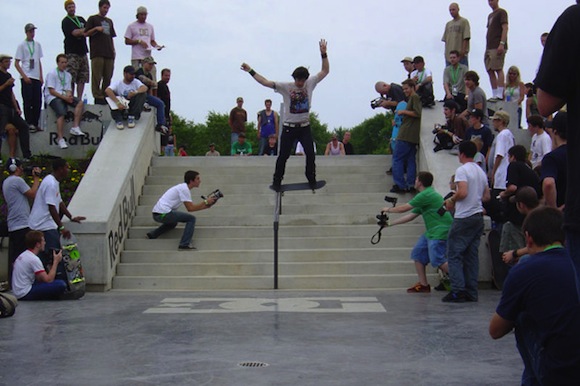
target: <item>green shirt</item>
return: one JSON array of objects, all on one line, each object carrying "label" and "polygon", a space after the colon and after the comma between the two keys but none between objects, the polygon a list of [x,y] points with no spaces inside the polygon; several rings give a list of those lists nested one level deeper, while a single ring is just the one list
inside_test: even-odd
[{"label": "green shirt", "polygon": [[247,155],[252,153],[252,148],[251,143],[247,142],[245,142],[242,144],[238,143],[240,142],[235,142],[231,147],[231,155],[237,155],[235,154],[243,155]]},{"label": "green shirt", "polygon": [[403,121],[400,128],[398,133],[397,140],[401,140],[416,144],[419,144],[421,119],[422,107],[420,97],[415,93],[408,99],[406,110],[410,111],[414,111],[417,115],[417,117],[411,117],[403,114]]},{"label": "green shirt", "polygon": [[441,216],[438,212],[443,205],[443,197],[431,187],[427,187],[413,198],[409,203],[413,208],[412,213],[421,214],[425,223],[426,231],[425,236],[431,240],[447,240],[449,229],[453,219],[450,213],[447,211]]}]

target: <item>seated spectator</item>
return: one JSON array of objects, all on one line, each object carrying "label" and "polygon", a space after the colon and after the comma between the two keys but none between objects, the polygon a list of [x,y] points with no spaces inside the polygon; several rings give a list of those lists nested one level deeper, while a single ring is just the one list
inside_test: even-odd
[{"label": "seated spectator", "polygon": [[447,66],[444,71],[444,78],[445,100],[453,100],[458,104],[457,114],[458,114],[465,110],[467,106],[466,95],[466,89],[464,79],[464,77],[468,70],[467,66],[460,63],[460,54],[456,49],[449,52],[449,59],[450,65]]},{"label": "seated spectator", "polygon": [[180,145],[178,149],[178,156],[188,156],[187,152],[186,151],[186,146],[184,145]]},{"label": "seated spectator", "polygon": [[431,71],[425,68],[425,64],[424,60],[422,56],[416,56],[413,61],[415,69],[411,74],[411,78],[416,82],[415,90],[419,96],[423,107],[431,107],[435,105],[435,100],[433,92],[433,80]]},{"label": "seated spectator", "polygon": [[214,143],[210,143],[209,146],[209,150],[210,151],[206,152],[205,156],[220,156],[220,153],[216,150],[215,149],[215,145]]},{"label": "seated spectator", "polygon": [[74,117],[73,126],[70,130],[70,134],[77,136],[85,136],[86,134],[80,130],[80,123],[84,107],[83,102],[78,98],[73,96],[72,87],[72,75],[66,71],[68,60],[66,54],[59,54],[56,59],[57,64],[57,68],[46,75],[46,82],[44,90],[44,95],[45,101],[53,110],[57,117],[57,144],[62,149],[69,148],[63,135],[65,114],[67,114],[67,106],[74,107]]},{"label": "seated spectator", "polygon": [[[9,158],[16,158],[17,145],[18,141],[18,129],[11,123],[7,123],[5,129],[6,137],[9,149]],[[0,147],[1,149],[2,140],[0,137]]]},{"label": "seated spectator", "polygon": [[478,74],[474,71],[469,71],[465,74],[464,79],[467,93],[468,93],[467,105],[467,109],[460,114],[465,118],[470,114],[473,109],[478,109],[482,111],[482,123],[486,125],[490,124],[488,120],[487,100],[486,95],[482,88],[479,85],[479,78]]},{"label": "seated spectator", "polygon": [[337,135],[334,132],[332,135],[331,141],[327,144],[324,155],[326,156],[330,155],[331,156],[336,156],[345,155],[345,151],[343,143],[338,141]]},{"label": "seated spectator", "polygon": [[[525,186],[518,189],[514,197],[515,204],[518,211],[524,218],[534,209],[539,206],[539,201],[537,193],[535,189],[529,186]],[[509,265],[513,265],[524,259],[524,256],[528,255],[529,252],[524,240],[524,246],[513,250],[507,251],[502,254],[502,258],[503,262]]]},{"label": "seated spectator", "polygon": [[248,156],[252,154],[252,148],[251,143],[247,142],[246,141],[246,137],[245,133],[241,132],[238,135],[238,137],[237,142],[234,142],[231,147],[231,155],[234,156]]},{"label": "seated spectator", "polygon": [[[304,149],[300,141],[297,141],[295,151],[295,155],[303,156],[304,154]],[[317,143],[313,142],[314,151],[316,154],[316,144]]]},{"label": "seated spectator", "polygon": [[40,252],[44,251],[45,243],[43,232],[37,231],[29,231],[25,237],[25,243],[27,250],[21,253],[15,261],[12,279],[12,289],[15,296],[21,300],[52,300],[57,299],[64,293],[67,288],[66,282],[62,280],[55,280],[58,266],[62,259],[62,252],[53,251],[53,260],[49,272],[47,273],[38,255]]},{"label": "seated spectator", "polygon": [[524,364],[521,384],[530,385],[577,385],[580,365],[580,335],[577,330],[580,323],[580,294],[578,288],[578,278],[571,259],[564,247],[563,215],[558,209],[544,207],[536,209],[529,213],[523,225],[526,242],[532,256],[512,268],[506,279],[500,301],[489,325],[490,336],[494,339],[502,338],[515,329],[515,339]]},{"label": "seated spectator", "polygon": [[465,133],[464,140],[470,141],[477,137],[481,138],[483,142],[483,145],[480,151],[483,155],[487,157],[487,154],[492,144],[493,140],[493,135],[490,129],[487,125],[483,124],[484,112],[480,109],[472,109],[469,113],[469,126]]},{"label": "seated spectator", "polygon": [[552,140],[549,134],[544,130],[545,126],[543,118],[538,115],[533,115],[527,118],[528,130],[532,138],[530,148],[529,159],[534,170],[539,171],[543,157],[552,150]]},{"label": "seated spectator", "polygon": [[350,131],[346,131],[344,134],[342,142],[344,146],[346,156],[347,155],[354,155],[354,149],[352,143],[350,142],[351,138],[351,133]]},{"label": "seated spectator", "polygon": [[276,156],[278,148],[277,143],[277,138],[275,134],[271,134],[268,138],[268,144],[265,150],[264,151],[264,155],[267,156]]},{"label": "seated spectator", "polygon": [[524,84],[521,80],[520,72],[519,68],[515,66],[510,66],[506,78],[503,99],[507,102],[513,103],[517,103],[518,123],[518,127],[521,128],[522,109],[521,105],[524,99],[525,95],[525,89]]},{"label": "seated spectator", "polygon": [[109,105],[110,105],[112,118],[115,120],[117,129],[122,130],[125,128],[123,120],[128,120],[128,128],[134,128],[136,124],[135,121],[139,120],[147,97],[147,92],[148,88],[142,82],[135,78],[136,69],[132,66],[126,66],[123,71],[123,79],[113,83],[105,91]]},{"label": "seated spectator", "polygon": [[486,174],[487,174],[487,168],[485,156],[481,153],[481,151],[483,147],[483,140],[479,137],[475,137],[470,141],[475,144],[477,148],[477,152],[474,158],[474,162],[479,165]]},{"label": "seated spectator", "polygon": [[444,115],[446,119],[446,125],[444,126],[436,127],[435,138],[434,142],[438,144],[434,149],[435,152],[444,149],[450,149],[461,142],[464,137],[468,125],[466,120],[458,114],[458,105],[454,100],[449,99],[444,102]]},{"label": "seated spectator", "polygon": [[154,76],[152,72],[156,62],[150,55],[142,60],[142,67],[137,70],[135,74],[136,78],[148,87],[148,90],[146,98],[146,103],[156,108],[156,112],[157,124],[155,130],[164,135],[168,135],[169,131],[166,125],[165,103],[159,98],[152,94],[152,90],[157,90],[157,82],[153,81]]}]

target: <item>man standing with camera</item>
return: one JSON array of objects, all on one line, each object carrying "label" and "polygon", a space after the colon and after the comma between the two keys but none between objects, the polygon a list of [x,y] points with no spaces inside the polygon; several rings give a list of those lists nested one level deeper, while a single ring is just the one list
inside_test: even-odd
[{"label": "man standing with camera", "polygon": [[176,227],[179,222],[187,223],[186,224],[177,250],[193,250],[197,249],[191,243],[195,227],[196,217],[188,213],[181,212],[176,210],[183,204],[188,212],[192,212],[201,210],[208,209],[216,202],[219,196],[214,194],[210,195],[201,202],[197,204],[193,204],[191,194],[191,189],[199,187],[201,180],[199,173],[195,171],[190,170],[184,173],[184,182],[174,186],[166,191],[152,209],[153,219],[157,222],[162,224],[153,231],[147,233],[147,239],[156,239],[164,233]]},{"label": "man standing with camera", "polygon": [[447,239],[449,229],[453,220],[452,216],[443,208],[444,198],[432,188],[433,176],[430,172],[419,172],[415,181],[415,189],[420,192],[408,203],[393,207],[386,207],[381,210],[382,213],[403,213],[411,211],[412,212],[391,222],[389,226],[407,223],[422,215],[427,230],[418,240],[411,253],[411,258],[414,263],[420,281],[408,289],[406,293],[425,293],[432,292],[427,280],[426,267],[430,261],[433,267],[441,269],[446,275],[448,271],[448,265],[446,257]]},{"label": "man standing with camera", "polygon": [[30,206],[29,201],[34,199],[40,183],[40,168],[36,167],[32,168],[33,182],[32,186],[28,186],[23,177],[24,172],[20,159],[12,158],[7,161],[6,169],[10,175],[4,181],[2,185],[2,189],[8,210],[7,221],[9,237],[8,279],[11,283],[14,262],[19,255],[26,250],[25,241],[25,236],[30,230],[28,222],[30,214]]}]

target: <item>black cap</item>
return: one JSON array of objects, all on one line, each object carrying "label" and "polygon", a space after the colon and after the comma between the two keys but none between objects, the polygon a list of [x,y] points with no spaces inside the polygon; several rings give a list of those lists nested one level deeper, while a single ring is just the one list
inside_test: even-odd
[{"label": "black cap", "polygon": [[483,110],[479,109],[471,109],[469,113],[474,116],[482,119],[484,116]]},{"label": "black cap", "polygon": [[421,56],[415,56],[413,60],[413,63],[422,63],[424,62],[424,58]]}]

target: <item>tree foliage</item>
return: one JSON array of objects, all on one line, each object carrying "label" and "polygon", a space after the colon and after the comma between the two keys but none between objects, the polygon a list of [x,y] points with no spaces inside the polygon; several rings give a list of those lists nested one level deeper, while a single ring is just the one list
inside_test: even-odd
[{"label": "tree foliage", "polygon": [[[223,155],[229,155],[231,147],[231,130],[228,124],[229,114],[210,111],[205,123],[195,123],[172,113],[173,121],[172,127],[177,139],[177,145],[185,145],[188,154],[196,156],[203,155],[207,152],[209,143],[215,143],[216,149]],[[347,130],[351,132],[353,145],[357,154],[383,154],[390,153],[389,140],[392,129],[390,119],[383,114],[379,114],[364,121],[351,129],[340,127],[333,131],[341,138]],[[310,113],[310,120],[312,133],[317,149],[317,154],[324,154],[326,144],[330,141],[332,134],[328,129],[328,125],[320,122],[317,113]],[[246,141],[250,142],[256,155],[259,143],[257,136],[257,129],[255,123],[246,123]]]}]

